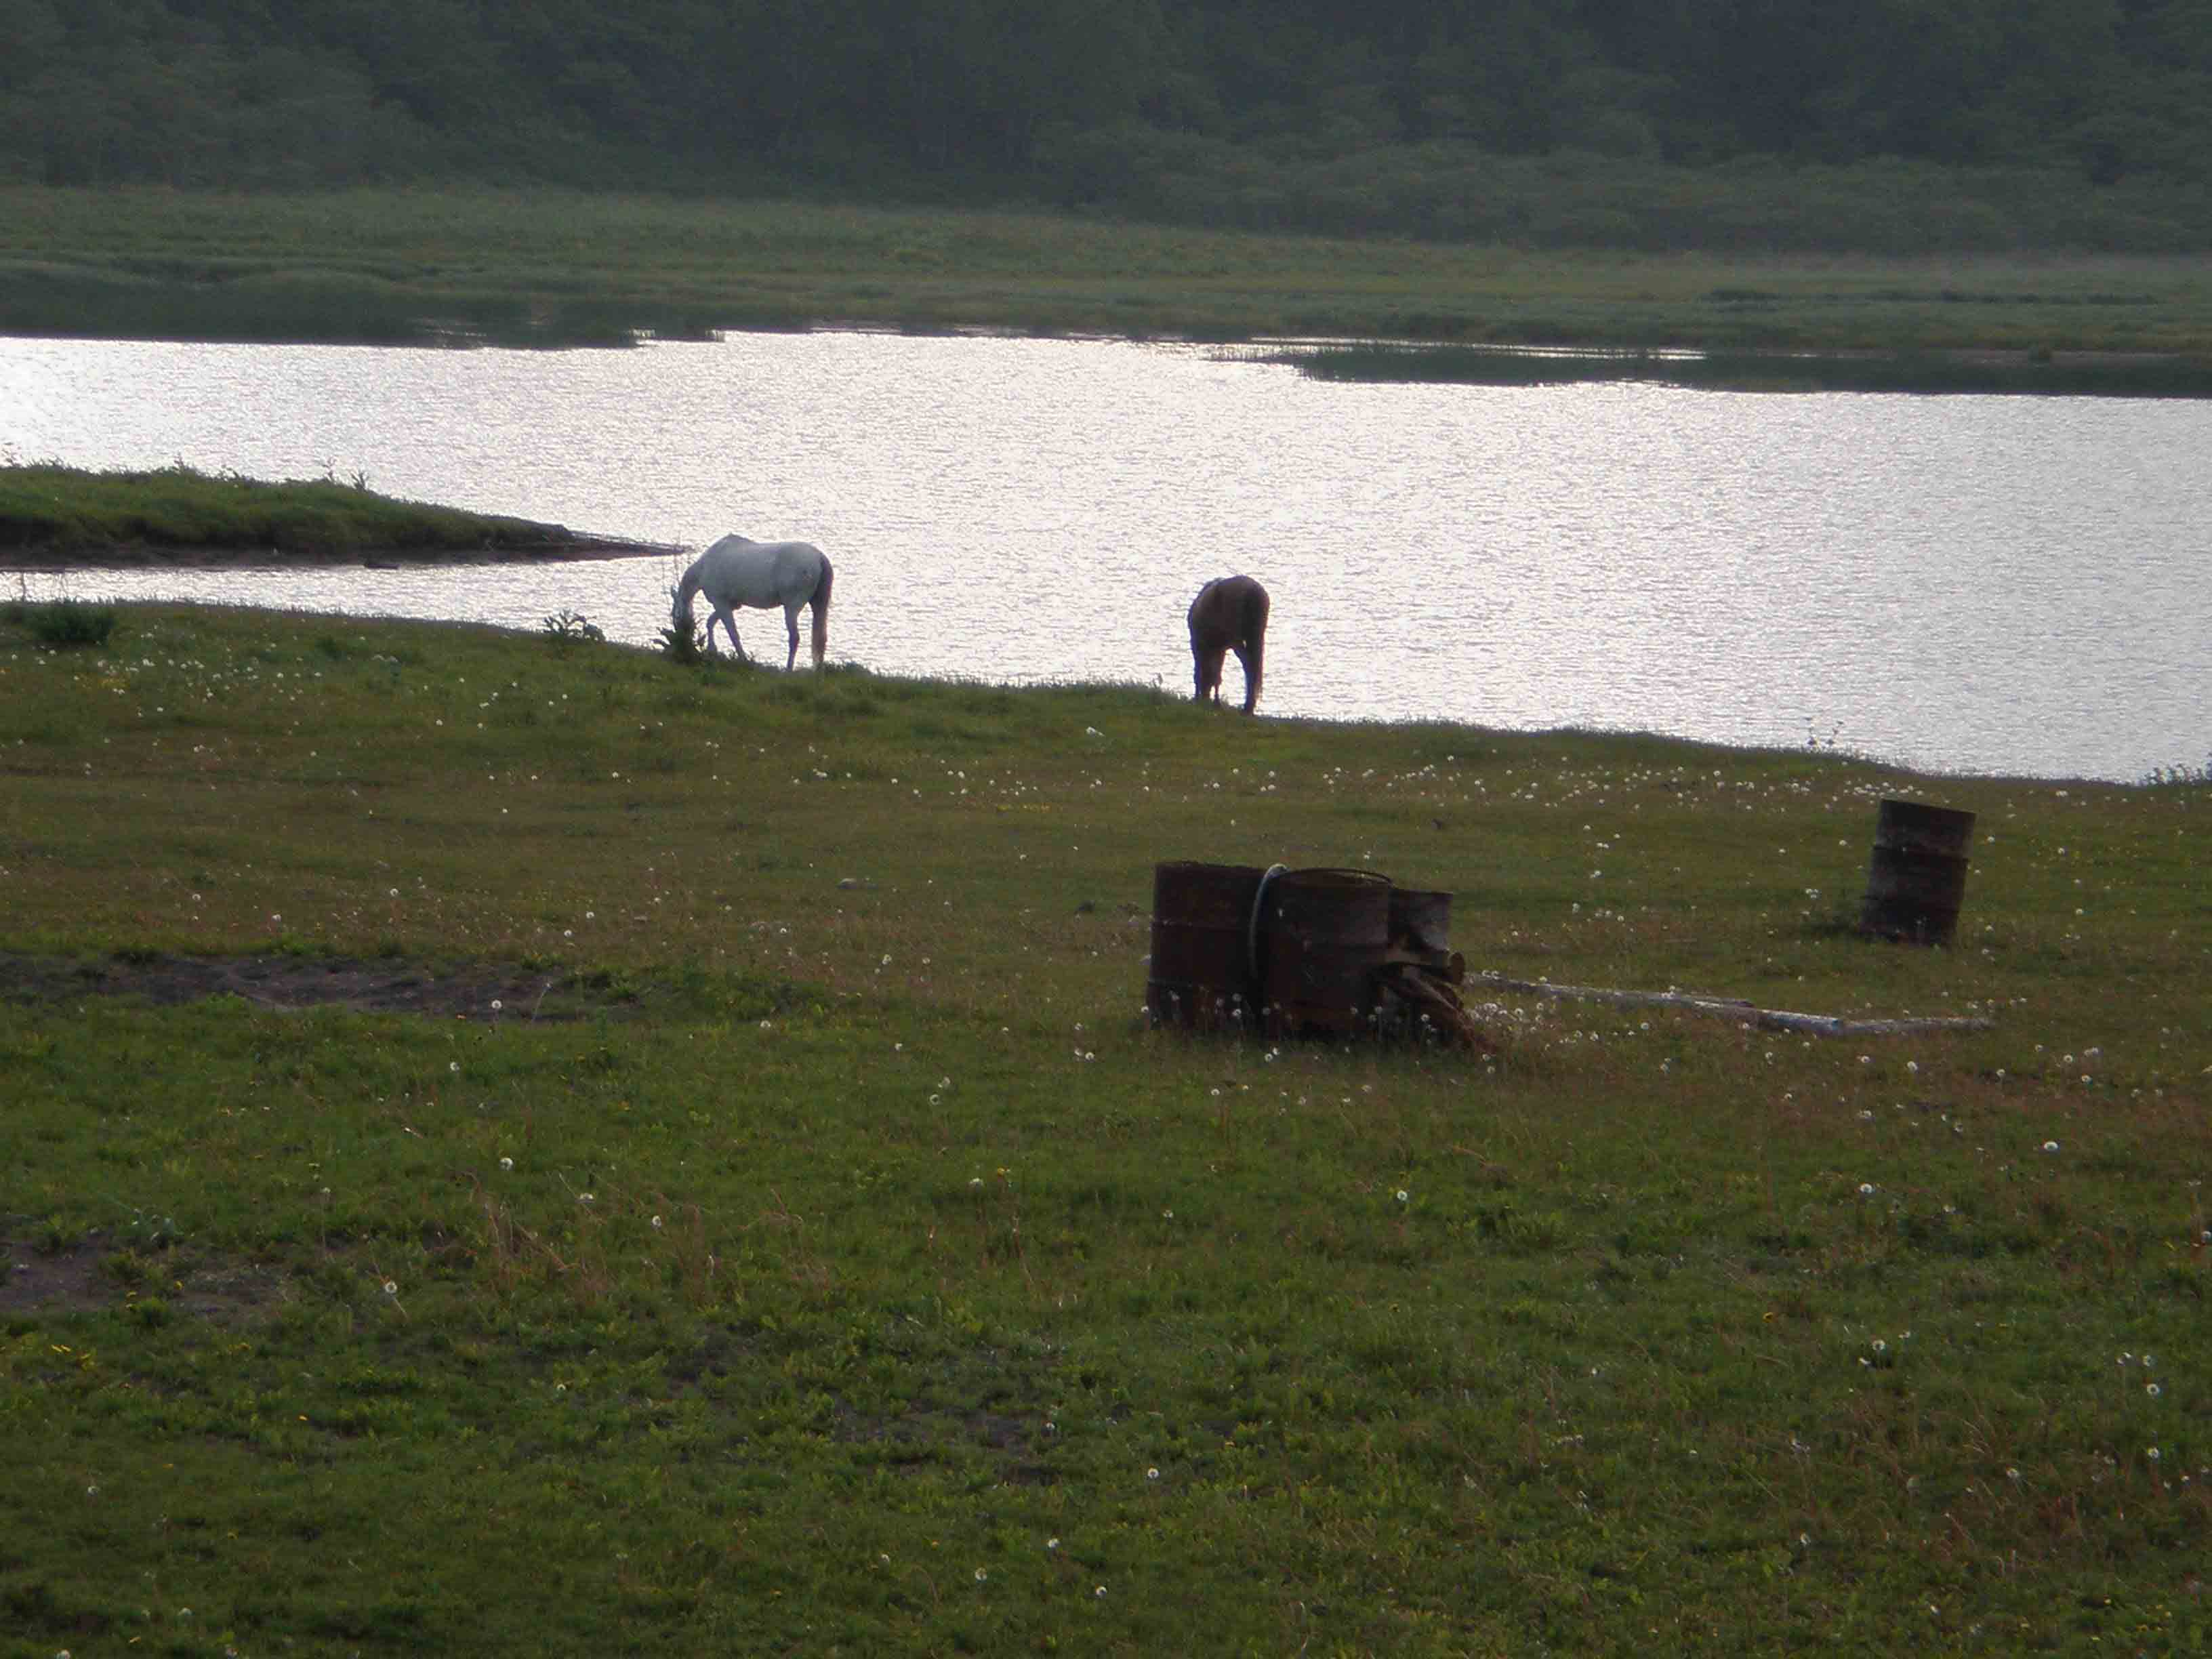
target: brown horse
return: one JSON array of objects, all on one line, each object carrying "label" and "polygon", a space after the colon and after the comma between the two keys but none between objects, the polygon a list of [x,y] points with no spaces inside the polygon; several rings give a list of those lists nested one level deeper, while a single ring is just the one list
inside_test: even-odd
[{"label": "brown horse", "polygon": [[1242,574],[1212,580],[1202,587],[1190,606],[1188,617],[1194,668],[1194,699],[1218,702],[1225,652],[1234,649],[1245,676],[1244,714],[1253,714],[1261,688],[1265,633],[1270,609],[1269,594],[1257,580]]}]

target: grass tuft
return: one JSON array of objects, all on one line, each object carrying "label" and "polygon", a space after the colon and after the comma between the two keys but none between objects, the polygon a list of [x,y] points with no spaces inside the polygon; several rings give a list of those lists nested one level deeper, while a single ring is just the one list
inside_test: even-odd
[{"label": "grass tuft", "polygon": [[0,608],[0,621],[15,625],[35,643],[57,650],[105,646],[114,633],[119,618],[114,607],[64,598],[41,603],[14,601]]}]

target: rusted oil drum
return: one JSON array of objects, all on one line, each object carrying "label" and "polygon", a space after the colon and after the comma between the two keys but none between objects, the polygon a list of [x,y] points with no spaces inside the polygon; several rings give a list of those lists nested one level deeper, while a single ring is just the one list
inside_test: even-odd
[{"label": "rusted oil drum", "polygon": [[1954,939],[1964,891],[1975,813],[1887,798],[1881,804],[1860,926],[1862,934],[1917,944],[1948,945]]},{"label": "rusted oil drum", "polygon": [[1369,1030],[1375,1014],[1375,975],[1389,946],[1392,883],[1386,877],[1357,870],[1317,869],[1285,872],[1268,884],[1262,909],[1264,939],[1263,1024],[1271,1036],[1294,1036],[1309,1030],[1354,1035]]},{"label": "rusted oil drum", "polygon": [[1153,1023],[1199,1030],[1244,1028],[1254,1023],[1259,1000],[1258,974],[1252,960],[1255,908],[1266,872],[1255,867],[1174,860],[1156,864],[1146,1006]]}]

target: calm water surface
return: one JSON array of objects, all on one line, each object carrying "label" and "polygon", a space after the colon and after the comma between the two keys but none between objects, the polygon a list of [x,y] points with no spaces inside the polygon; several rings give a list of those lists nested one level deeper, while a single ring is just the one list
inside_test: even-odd
[{"label": "calm water surface", "polygon": [[[356,479],[385,493],[696,548],[726,532],[817,541],[838,566],[830,654],[881,672],[1027,682],[1101,678],[1188,686],[1182,610],[1205,578],[1241,569],[1262,578],[1275,596],[1264,712],[1277,715],[1647,730],[1740,745],[1835,744],[1923,770],[2130,780],[2212,753],[2212,405],[2181,401],[1708,393],[1617,385],[1548,388],[1335,385],[1199,347],[816,332],[562,354],[0,340],[0,459]],[[21,579],[34,595],[172,597],[536,626],[565,607],[640,645],[665,623],[672,561],[635,559],[546,567],[321,574],[87,572]],[[781,617],[746,615],[748,648],[781,659]]]}]

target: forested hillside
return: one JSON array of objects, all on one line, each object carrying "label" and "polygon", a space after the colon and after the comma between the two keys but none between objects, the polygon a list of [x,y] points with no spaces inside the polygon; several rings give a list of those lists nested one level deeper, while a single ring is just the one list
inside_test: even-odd
[{"label": "forested hillside", "polygon": [[[908,200],[1023,201],[1205,222],[1472,236],[1530,233],[1522,190],[1486,187],[1537,161],[1636,180],[1623,202],[1545,233],[1554,241],[1668,240],[1647,223],[1652,179],[1790,178],[1872,201],[1936,167],[1986,177],[1987,221],[1964,237],[2179,246],[2200,240],[2212,167],[2212,0],[0,0],[0,181],[264,188],[451,179],[720,192],[805,191]],[[2028,203],[2079,192],[2074,231],[2034,224]]]}]

